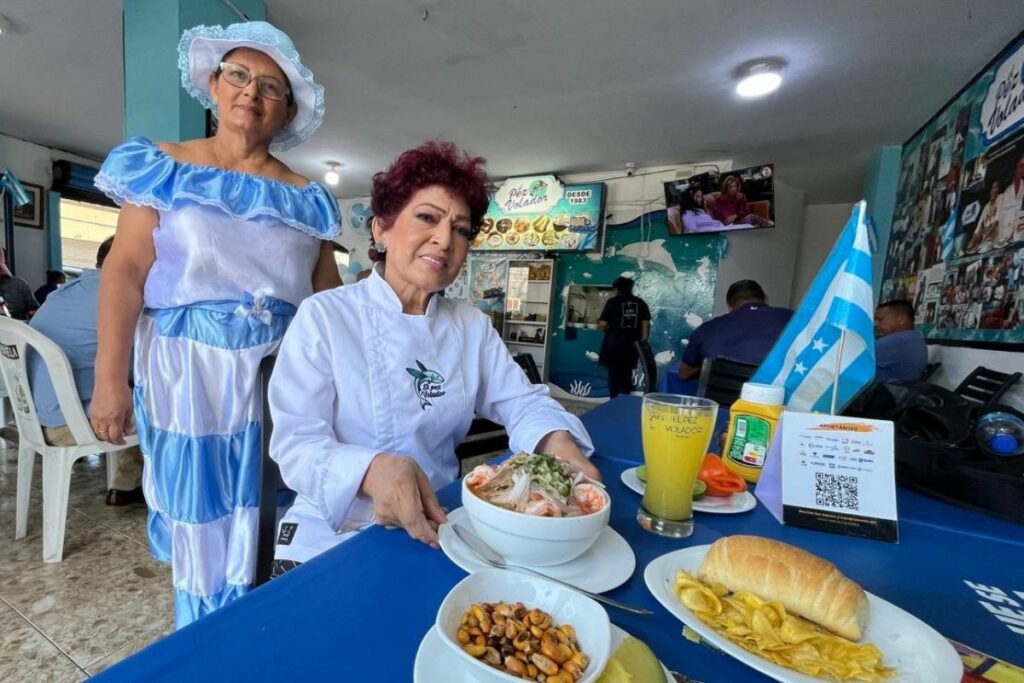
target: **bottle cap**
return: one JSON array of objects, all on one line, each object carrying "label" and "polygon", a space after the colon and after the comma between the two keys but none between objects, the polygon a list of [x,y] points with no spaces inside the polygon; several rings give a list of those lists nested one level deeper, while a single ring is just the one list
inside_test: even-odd
[{"label": "bottle cap", "polygon": [[1020,446],[1016,437],[1011,434],[1004,433],[1000,433],[993,436],[990,441],[990,448],[992,452],[998,455],[1016,455]]},{"label": "bottle cap", "polygon": [[741,399],[749,402],[766,405],[782,405],[784,400],[785,394],[784,387],[774,385],[762,384],[749,382],[743,384],[741,392]]}]

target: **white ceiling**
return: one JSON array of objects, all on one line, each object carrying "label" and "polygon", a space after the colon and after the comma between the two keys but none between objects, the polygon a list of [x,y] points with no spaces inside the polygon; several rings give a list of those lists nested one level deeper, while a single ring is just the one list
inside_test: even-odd
[{"label": "white ceiling", "polygon": [[[740,164],[775,161],[778,178],[806,191],[808,203],[852,201],[860,194],[866,161],[879,145],[901,143],[1024,27],[1024,1],[1010,0],[414,0],[433,7],[424,22],[413,0],[267,0],[270,18],[288,32],[328,93],[327,123],[311,141],[284,156],[298,171],[319,178],[329,160],[344,162],[342,196],[366,192],[369,177],[403,150],[431,137],[444,137],[488,159],[492,176],[620,168],[630,161],[643,166],[732,158]],[[16,32],[0,40],[0,132],[100,159],[122,138],[121,0],[5,0],[0,9],[15,24]],[[783,88],[759,101],[741,101],[732,93],[734,68],[751,58],[774,56],[788,61]]]}]

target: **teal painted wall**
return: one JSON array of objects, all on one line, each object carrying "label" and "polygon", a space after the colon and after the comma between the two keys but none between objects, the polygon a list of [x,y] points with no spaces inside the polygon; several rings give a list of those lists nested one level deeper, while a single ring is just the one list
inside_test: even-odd
[{"label": "teal painted wall", "polygon": [[681,237],[668,236],[663,209],[626,224],[606,227],[604,254],[558,254],[549,362],[551,381],[572,394],[600,397],[608,395],[606,370],[595,361],[603,336],[602,331],[577,328],[573,340],[564,325],[569,284],[609,286],[620,274],[632,277],[636,282],[634,293],[647,302],[652,314],[651,347],[661,362],[658,369],[663,373],[668,364],[677,362],[681,356],[683,343],[699,323],[711,317],[719,261],[727,241],[724,235]]},{"label": "teal painted wall", "polygon": [[864,190],[864,197],[867,202],[869,218],[875,229],[876,238],[872,261],[873,279],[873,291],[876,305],[880,294],[887,245],[889,241],[896,200],[902,149],[899,145],[881,146],[876,152],[869,163],[866,175]]},{"label": "teal painted wall", "polygon": [[[126,138],[140,134],[156,141],[177,141],[205,137],[205,110],[181,88],[177,49],[182,31],[197,25],[228,25],[242,20],[220,0],[124,0],[124,67],[125,101],[124,132]],[[266,9],[262,0],[234,0],[235,5],[253,20],[266,20]]]}]

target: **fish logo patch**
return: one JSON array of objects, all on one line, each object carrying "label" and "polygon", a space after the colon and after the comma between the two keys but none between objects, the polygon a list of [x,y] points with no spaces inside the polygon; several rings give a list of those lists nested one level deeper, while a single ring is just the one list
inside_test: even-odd
[{"label": "fish logo patch", "polygon": [[414,389],[420,401],[421,409],[425,410],[427,406],[433,405],[429,399],[442,397],[446,393],[442,388],[445,381],[444,377],[436,371],[428,369],[425,365],[416,359],[417,368],[406,368],[407,372],[414,378]]}]

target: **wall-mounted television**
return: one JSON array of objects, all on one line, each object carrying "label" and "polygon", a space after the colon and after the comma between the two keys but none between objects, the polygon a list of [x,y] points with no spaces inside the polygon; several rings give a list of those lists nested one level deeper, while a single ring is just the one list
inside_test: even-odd
[{"label": "wall-mounted television", "polygon": [[665,182],[668,233],[676,236],[725,232],[775,227],[774,186],[774,164],[763,164],[724,172],[711,171],[680,180]]}]

